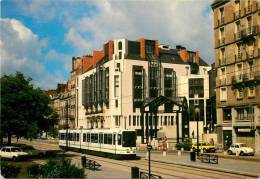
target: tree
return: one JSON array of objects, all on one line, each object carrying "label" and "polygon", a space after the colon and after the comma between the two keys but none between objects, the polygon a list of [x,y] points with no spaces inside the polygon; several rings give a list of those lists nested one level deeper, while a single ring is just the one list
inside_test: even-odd
[{"label": "tree", "polygon": [[38,88],[34,88],[31,83],[32,79],[29,77],[26,78],[22,73],[18,72],[17,71],[15,75],[4,75],[1,79],[1,108],[2,112],[1,117],[1,143],[3,136],[8,136],[8,144],[11,144],[11,136],[15,134],[18,138],[21,137],[32,138],[36,137],[37,133],[44,128],[50,128],[48,127],[50,120],[48,117],[52,114],[52,110],[49,106],[50,99],[43,91]]}]

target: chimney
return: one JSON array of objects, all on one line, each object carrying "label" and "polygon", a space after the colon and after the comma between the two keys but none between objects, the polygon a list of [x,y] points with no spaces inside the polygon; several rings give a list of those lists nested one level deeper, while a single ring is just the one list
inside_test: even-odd
[{"label": "chimney", "polygon": [[195,56],[196,60],[196,64],[200,65],[199,64],[200,60],[199,53],[199,51],[197,49],[196,54],[196,58]]},{"label": "chimney", "polygon": [[158,58],[159,56],[159,41],[157,40],[155,40],[155,54]]},{"label": "chimney", "polygon": [[145,40],[146,39],[142,38],[138,41],[140,41],[140,54],[141,58],[145,58]]},{"label": "chimney", "polygon": [[114,42],[113,41],[109,41],[109,48],[108,46],[109,50],[109,60],[112,60],[113,59],[113,55],[114,49],[113,50],[114,46]]}]

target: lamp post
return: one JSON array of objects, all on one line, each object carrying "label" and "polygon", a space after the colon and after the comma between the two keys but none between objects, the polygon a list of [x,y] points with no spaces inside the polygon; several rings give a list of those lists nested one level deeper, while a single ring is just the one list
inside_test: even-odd
[{"label": "lamp post", "polygon": [[200,110],[198,106],[196,106],[195,109],[195,116],[197,124],[197,156],[199,156],[199,124],[198,124],[200,116]]}]

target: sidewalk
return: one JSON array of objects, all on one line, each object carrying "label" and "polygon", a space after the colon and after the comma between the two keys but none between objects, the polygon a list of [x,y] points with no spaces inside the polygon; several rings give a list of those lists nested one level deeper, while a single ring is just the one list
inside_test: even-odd
[{"label": "sidewalk", "polygon": [[[219,158],[219,162],[218,164],[214,164],[202,163],[202,162],[198,160],[194,161],[196,162],[190,161],[190,157],[189,153],[182,153],[180,157],[179,155],[173,153],[169,154],[166,155],[168,156],[163,156],[162,151],[161,153],[157,152],[151,154],[151,160],[155,161],[159,161],[161,162],[178,164],[188,166],[200,167],[213,169],[214,170],[218,170],[234,172],[240,172],[244,173],[253,174],[257,176],[260,176],[260,162],[256,161],[246,161],[242,160],[238,161],[233,159]],[[144,157],[146,156],[146,153],[140,153],[141,156]]]}]

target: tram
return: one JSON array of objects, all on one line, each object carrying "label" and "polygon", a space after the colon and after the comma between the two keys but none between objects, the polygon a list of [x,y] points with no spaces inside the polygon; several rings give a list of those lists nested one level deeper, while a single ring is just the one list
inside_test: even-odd
[{"label": "tram", "polygon": [[120,129],[70,129],[66,130],[59,130],[59,148],[86,153],[101,156],[114,158],[119,159],[132,159],[136,158],[136,131],[132,130]]}]

